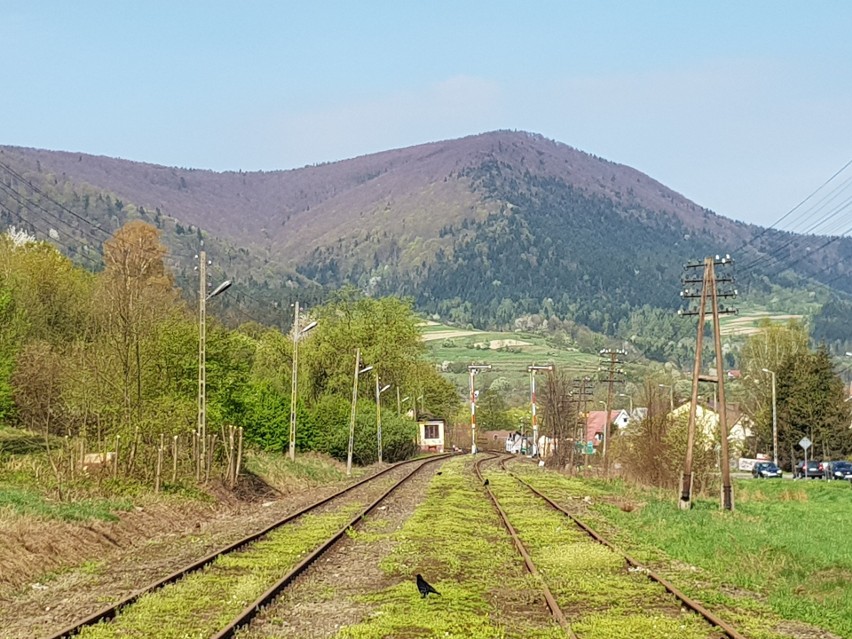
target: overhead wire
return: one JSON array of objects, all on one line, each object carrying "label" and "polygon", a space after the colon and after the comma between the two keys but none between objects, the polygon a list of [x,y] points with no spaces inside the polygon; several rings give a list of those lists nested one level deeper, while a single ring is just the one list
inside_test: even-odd
[{"label": "overhead wire", "polygon": [[732,253],[738,253],[747,247],[753,244],[771,230],[775,230],[777,226],[794,213],[816,194],[835,179],[839,175],[852,165],[852,158],[837,171],[812,192],[778,219],[771,225],[765,228],[759,233],[735,249]]}]

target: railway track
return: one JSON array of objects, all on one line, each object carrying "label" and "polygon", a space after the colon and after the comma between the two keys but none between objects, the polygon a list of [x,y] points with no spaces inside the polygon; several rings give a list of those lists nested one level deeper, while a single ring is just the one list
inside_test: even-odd
[{"label": "railway track", "polygon": [[[707,631],[717,633],[709,636],[722,636],[731,639],[746,639],[743,635],[711,611],[679,590],[675,586],[622,551],[552,499],[518,476],[506,467],[506,462],[511,456],[496,454],[491,457],[481,459],[474,464],[475,471],[480,481],[484,481],[481,466],[486,463],[497,462],[500,470],[519,484],[530,494],[553,510],[568,518],[583,533],[622,559],[629,572],[645,575],[649,580],[661,586],[673,597],[676,605],[671,607],[672,611],[683,608],[693,612],[714,628]],[[559,592],[556,596],[548,586],[545,578],[533,563],[531,555],[535,555],[535,549],[531,554],[521,539],[524,532],[522,527],[519,534],[517,525],[512,524],[510,513],[493,489],[493,480],[485,489],[509,532],[530,573],[539,576],[547,605],[554,619],[565,631],[567,636],[576,639],[578,635],[569,619],[571,615],[565,613],[559,605]],[[498,475],[492,475],[491,479],[497,479]],[[547,576],[553,580],[552,573]]]},{"label": "railway track", "polygon": [[305,516],[326,506],[331,506],[348,497],[360,489],[372,488],[382,480],[388,481],[388,477],[410,466],[415,467],[394,481],[367,505],[358,509],[343,525],[317,545],[259,596],[241,610],[239,614],[223,625],[213,636],[219,638],[232,637],[238,628],[250,622],[260,609],[271,601],[303,571],[364,517],[380,504],[384,499],[426,465],[448,458],[449,453],[424,459],[407,460],[393,465],[350,486],[289,515],[259,531],[204,557],[137,591],[119,601],[100,610],[51,635],[50,639],[59,639],[78,635],[99,624],[111,621],[131,610],[144,597],[191,576],[198,575],[222,558],[237,557],[248,549],[258,546],[272,534],[280,531],[288,524],[295,524],[303,520]]}]

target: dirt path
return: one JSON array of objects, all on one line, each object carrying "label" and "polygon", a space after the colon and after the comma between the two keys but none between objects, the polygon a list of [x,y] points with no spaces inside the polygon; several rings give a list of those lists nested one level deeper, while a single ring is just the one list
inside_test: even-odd
[{"label": "dirt path", "polygon": [[341,541],[318,562],[305,571],[290,588],[247,629],[238,635],[240,639],[255,639],[277,637],[312,639],[332,637],[344,626],[356,623],[369,613],[372,608],[357,600],[363,595],[375,592],[392,584],[380,568],[380,562],[393,548],[392,534],[400,529],[425,497],[430,479],[441,468],[439,463],[424,467],[408,482],[398,489],[372,514],[359,531]]}]

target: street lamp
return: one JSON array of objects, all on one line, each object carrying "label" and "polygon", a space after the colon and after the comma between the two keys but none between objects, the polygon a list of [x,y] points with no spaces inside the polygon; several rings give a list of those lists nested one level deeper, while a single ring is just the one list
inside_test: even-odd
[{"label": "street lamp", "polygon": [[776,382],[776,373],[766,368],[762,368],[762,371],[771,374],[772,384],[772,398],[773,408],[772,412],[773,432],[773,460],[776,466],[778,465],[778,445],[777,422]]},{"label": "street lamp", "polygon": [[670,399],[670,412],[674,412],[673,390],[673,385],[659,384],[657,385],[662,388],[667,388],[669,389]]},{"label": "street lamp", "polygon": [[623,393],[618,393],[617,396],[622,397],[627,397],[629,401],[630,413],[632,417],[633,409],[633,400],[632,395],[630,395]]},{"label": "street lamp", "polygon": [[477,452],[476,441],[476,416],[475,412],[476,398],[477,394],[474,388],[474,379],[477,374],[482,371],[491,370],[491,365],[468,365],[469,377],[470,397],[471,419],[471,452],[474,456]]},{"label": "street lamp", "polygon": [[202,469],[206,463],[207,449],[206,409],[206,302],[210,299],[221,294],[233,284],[230,280],[226,280],[220,284],[211,292],[207,294],[207,273],[206,268],[208,264],[205,250],[201,250],[198,255],[199,287],[199,336],[198,369],[197,418],[197,435],[200,440],[200,453],[197,459],[197,477],[200,478]]},{"label": "street lamp", "polygon": [[376,410],[377,432],[378,462],[382,464],[382,436],[381,413],[381,401],[380,397],[382,393],[390,388],[390,384],[387,384],[380,388],[380,384],[379,380],[378,371],[375,371],[375,392]]},{"label": "street lamp", "polygon": [[347,459],[347,476],[351,476],[352,458],[353,454],[354,436],[356,416],[356,408],[358,384],[358,380],[360,375],[373,369],[372,364],[361,369],[360,348],[356,348],[356,356],[351,409]]},{"label": "street lamp", "polygon": [[292,379],[290,409],[290,426],[289,457],[291,461],[295,461],[296,421],[297,423],[296,409],[298,390],[297,380],[298,362],[298,342],[301,336],[307,333],[317,326],[317,321],[313,321],[301,329],[299,327],[300,320],[299,307],[299,301],[294,302],[293,346]]}]

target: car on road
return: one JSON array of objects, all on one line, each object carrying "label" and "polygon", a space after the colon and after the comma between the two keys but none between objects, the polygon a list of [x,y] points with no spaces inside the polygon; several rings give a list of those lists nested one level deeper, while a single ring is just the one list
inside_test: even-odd
[{"label": "car on road", "polygon": [[782,478],[782,472],[777,465],[771,462],[758,462],[753,466],[752,473],[753,477],[758,478]]},{"label": "car on road", "polygon": [[839,480],[848,479],[852,480],[852,462],[844,461],[836,461],[834,462],[823,462],[823,470],[826,478]]},{"label": "car on road", "polygon": [[809,460],[806,466],[804,461],[797,462],[795,473],[795,478],[823,478],[823,470],[821,467],[821,461]]}]

